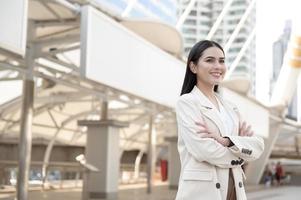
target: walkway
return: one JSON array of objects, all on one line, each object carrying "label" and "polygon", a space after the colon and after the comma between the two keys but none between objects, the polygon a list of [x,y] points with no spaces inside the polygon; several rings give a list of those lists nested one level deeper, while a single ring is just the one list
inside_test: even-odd
[{"label": "walkway", "polygon": [[[249,189],[247,195],[249,200],[300,200],[301,194],[301,188],[297,186],[280,186],[282,187],[268,188],[270,189],[259,188],[253,189],[255,188]],[[176,194],[176,190],[168,190],[168,188],[165,184],[161,186],[157,186],[153,188],[153,193],[150,195],[146,194],[146,188],[125,189],[121,189],[119,195],[119,200],[174,200]],[[72,189],[52,190],[41,192],[43,191],[31,191],[29,200],[81,200],[81,189],[77,188],[78,189]],[[0,200],[14,200],[15,195],[11,193],[0,193]]]}]

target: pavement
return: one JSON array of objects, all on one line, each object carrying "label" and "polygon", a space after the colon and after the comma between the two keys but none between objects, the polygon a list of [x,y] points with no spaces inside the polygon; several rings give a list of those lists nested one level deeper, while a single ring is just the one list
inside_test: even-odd
[{"label": "pavement", "polygon": [[[134,185],[125,185],[120,187],[119,196],[118,200],[175,200],[176,190],[169,190],[167,183],[163,183],[157,185],[153,187],[151,194],[147,194],[146,188],[146,184]],[[280,186],[267,188],[261,185],[256,186],[250,186],[246,187],[248,200],[301,200],[301,186]],[[29,192],[29,200],[81,200],[81,188],[66,188],[67,189],[44,190],[46,191],[38,190],[33,190]],[[8,192],[6,193],[2,191],[0,194],[0,200],[15,200],[15,192]]]}]

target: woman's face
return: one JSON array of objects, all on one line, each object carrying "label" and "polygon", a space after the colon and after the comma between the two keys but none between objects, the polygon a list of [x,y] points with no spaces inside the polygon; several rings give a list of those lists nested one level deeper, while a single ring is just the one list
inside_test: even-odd
[{"label": "woman's face", "polygon": [[204,51],[202,56],[199,59],[197,64],[196,65],[191,62],[190,67],[193,73],[197,74],[197,81],[208,86],[212,86],[219,84],[223,79],[226,72],[226,67],[224,62],[225,58],[223,51],[217,47],[210,47]]}]

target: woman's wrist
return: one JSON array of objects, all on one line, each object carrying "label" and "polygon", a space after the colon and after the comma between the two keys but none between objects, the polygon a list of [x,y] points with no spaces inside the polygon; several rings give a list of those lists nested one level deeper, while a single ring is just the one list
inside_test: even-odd
[{"label": "woman's wrist", "polygon": [[228,147],[231,143],[230,139],[227,137],[220,137],[218,140],[218,142],[222,145],[226,147]]}]

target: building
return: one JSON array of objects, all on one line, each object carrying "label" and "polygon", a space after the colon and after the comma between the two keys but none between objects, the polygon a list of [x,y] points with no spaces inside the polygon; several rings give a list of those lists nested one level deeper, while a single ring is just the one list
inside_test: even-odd
[{"label": "building", "polygon": [[[184,53],[187,55],[191,48],[197,41],[205,39],[214,23],[224,7],[226,2],[225,0],[196,0],[195,4],[181,27],[181,31],[184,39]],[[249,1],[243,0],[234,0],[214,35],[212,39],[224,46],[230,37],[249,5]],[[254,29],[256,21],[255,14],[255,8],[253,8],[228,51],[226,54],[226,63],[228,67],[235,59],[242,48],[252,30]],[[242,75],[250,80],[252,86],[255,86],[255,64],[256,66],[255,42],[254,37],[253,40],[243,55],[237,66],[233,75]],[[179,5],[178,16],[181,16],[190,1],[186,0],[178,0]],[[252,87],[252,93],[255,94],[254,88],[256,87]]]},{"label": "building", "polygon": [[[270,81],[270,93],[272,94],[274,88],[282,67],[284,59],[284,56],[287,50],[287,48],[290,38],[292,28],[292,24],[291,20],[287,20],[284,26],[283,32],[282,32],[277,41],[274,42],[273,47],[273,64],[272,73]],[[290,104],[288,108],[287,115],[287,117],[292,119],[297,120],[297,96],[296,91],[290,103]]]}]

